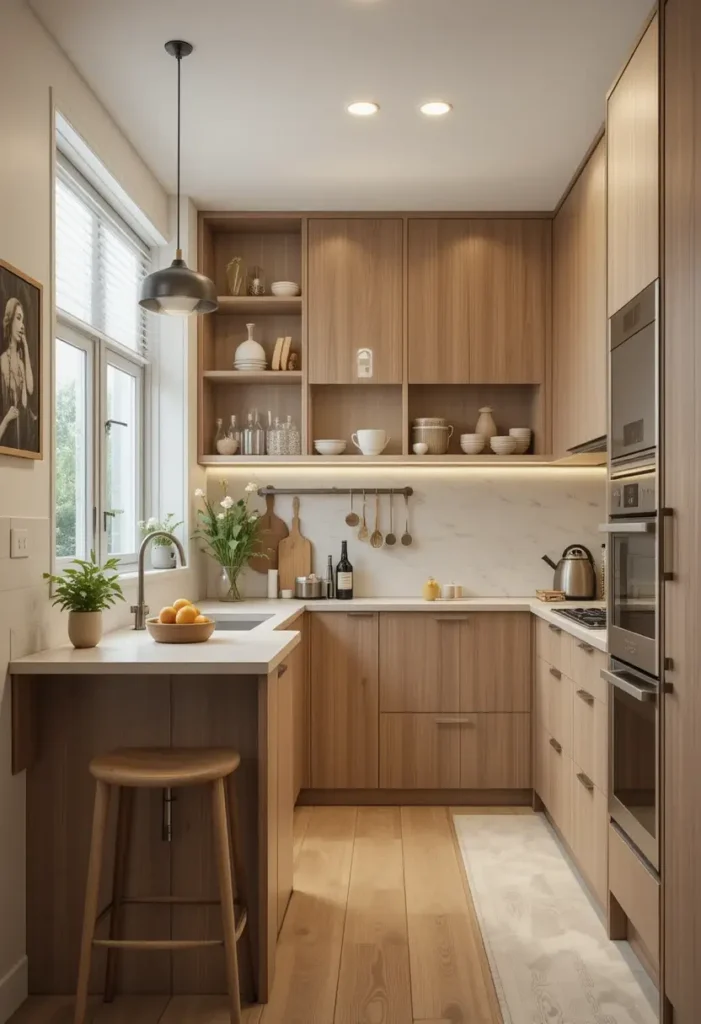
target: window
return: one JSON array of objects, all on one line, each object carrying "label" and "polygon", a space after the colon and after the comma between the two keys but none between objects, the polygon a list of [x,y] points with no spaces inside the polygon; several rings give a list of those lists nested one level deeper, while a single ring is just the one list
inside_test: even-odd
[{"label": "window", "polygon": [[139,541],[138,521],[143,517],[146,373],[148,366],[146,315],[138,305],[139,287],[150,266],[150,250],[63,157],[59,157],[55,197],[55,286],[57,313],[57,334],[55,342],[55,560],[59,569],[63,560],[87,556],[93,548],[100,559],[117,554],[124,568],[135,564]]}]

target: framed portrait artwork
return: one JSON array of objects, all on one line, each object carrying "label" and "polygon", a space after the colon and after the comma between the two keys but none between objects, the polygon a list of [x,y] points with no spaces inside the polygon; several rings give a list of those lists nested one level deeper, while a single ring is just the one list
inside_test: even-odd
[{"label": "framed portrait artwork", "polygon": [[42,286],[13,266],[0,259],[0,454],[32,459],[42,459],[42,378],[41,374],[42,308]]}]

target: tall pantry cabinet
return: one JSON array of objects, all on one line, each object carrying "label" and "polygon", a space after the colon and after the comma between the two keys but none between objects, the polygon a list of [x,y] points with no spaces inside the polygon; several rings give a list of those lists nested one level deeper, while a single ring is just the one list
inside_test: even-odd
[{"label": "tall pantry cabinet", "polygon": [[701,1019],[701,781],[701,462],[701,182],[701,5],[698,0],[669,0],[663,5],[664,75],[664,355],[663,484],[664,504],[673,511],[666,568],[673,571],[674,579],[664,584],[664,634],[666,658],[672,660],[665,677],[672,688],[664,697],[664,831],[663,860],[666,1024],[697,1024]]}]

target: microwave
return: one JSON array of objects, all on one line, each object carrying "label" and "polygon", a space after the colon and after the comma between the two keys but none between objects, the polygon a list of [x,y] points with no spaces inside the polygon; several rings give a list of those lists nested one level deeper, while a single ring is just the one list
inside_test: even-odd
[{"label": "microwave", "polygon": [[611,473],[626,472],[634,465],[655,464],[658,443],[659,281],[655,281],[641,292],[610,319],[610,437],[609,441]]}]

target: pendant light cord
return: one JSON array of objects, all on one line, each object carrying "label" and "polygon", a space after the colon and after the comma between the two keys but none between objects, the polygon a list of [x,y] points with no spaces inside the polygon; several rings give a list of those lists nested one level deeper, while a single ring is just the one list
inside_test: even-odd
[{"label": "pendant light cord", "polygon": [[177,94],[177,191],[176,214],[177,258],[182,258],[180,243],[180,206],[181,160],[181,67],[182,55],[178,52],[177,59],[178,77]]}]

